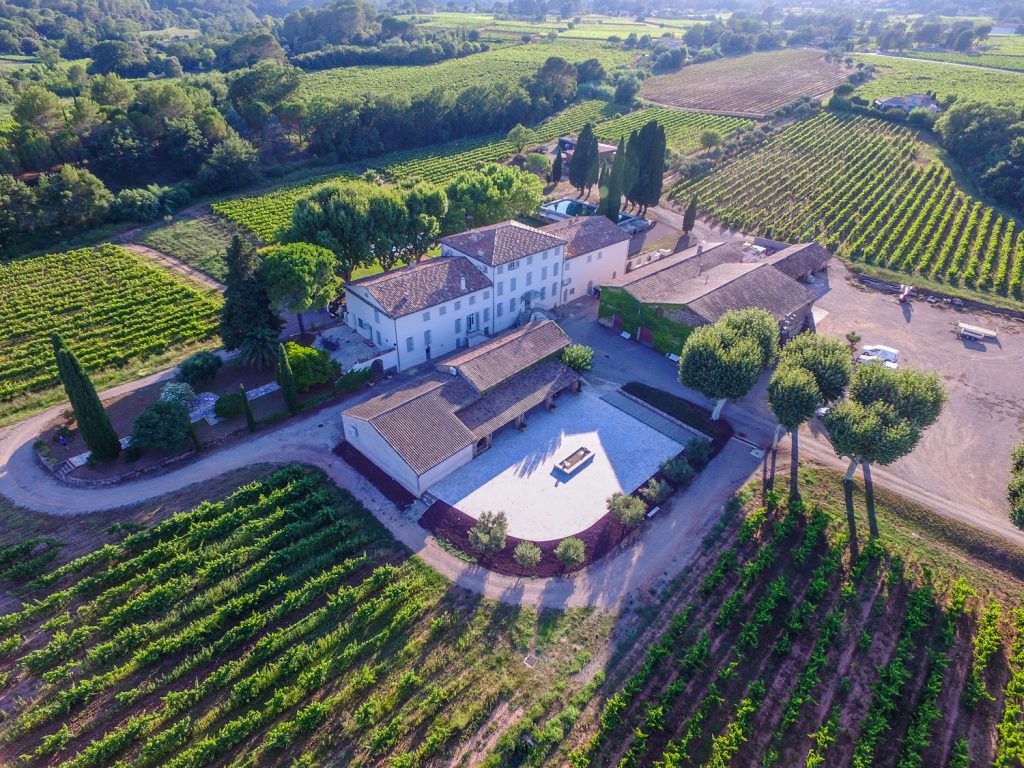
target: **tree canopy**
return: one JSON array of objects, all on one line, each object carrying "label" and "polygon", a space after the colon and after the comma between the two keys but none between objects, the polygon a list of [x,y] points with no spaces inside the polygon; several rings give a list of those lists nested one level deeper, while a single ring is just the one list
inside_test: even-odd
[{"label": "tree canopy", "polygon": [[334,271],[335,261],[333,254],[325,248],[307,243],[293,243],[272,248],[267,251],[260,269],[260,273],[271,301],[299,316],[301,327],[301,313],[311,309],[324,307],[335,298],[339,283]]}]

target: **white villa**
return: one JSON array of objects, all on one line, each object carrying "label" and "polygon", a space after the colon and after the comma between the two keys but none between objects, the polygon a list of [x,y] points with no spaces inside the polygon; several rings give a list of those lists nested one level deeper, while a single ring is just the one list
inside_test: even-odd
[{"label": "white villa", "polygon": [[538,229],[512,220],[441,238],[441,256],[347,283],[347,323],[373,345],[397,349],[398,370],[405,370],[463,347],[474,347],[500,332],[525,324],[535,310],[548,310],[588,294],[596,287],[625,274],[630,235],[602,216],[572,218]]}]

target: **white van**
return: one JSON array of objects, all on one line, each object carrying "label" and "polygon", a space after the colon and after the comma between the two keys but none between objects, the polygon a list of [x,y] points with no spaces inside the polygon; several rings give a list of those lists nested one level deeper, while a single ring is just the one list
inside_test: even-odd
[{"label": "white van", "polygon": [[898,369],[899,350],[883,345],[865,345],[862,349],[862,353],[857,359],[857,363],[881,362],[887,367],[894,369]]}]

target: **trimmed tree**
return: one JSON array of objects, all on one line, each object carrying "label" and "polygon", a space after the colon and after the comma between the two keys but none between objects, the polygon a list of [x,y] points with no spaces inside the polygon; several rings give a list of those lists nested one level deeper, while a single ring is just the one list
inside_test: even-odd
[{"label": "trimmed tree", "polygon": [[718,419],[726,400],[740,398],[747,394],[755,384],[761,372],[777,356],[778,326],[769,314],[759,309],[746,309],[726,313],[715,325],[698,327],[688,337],[682,349],[679,364],[679,380],[683,385],[696,390],[716,402],[712,415],[713,420]]},{"label": "trimmed tree", "polygon": [[287,352],[284,345],[279,345],[277,362],[276,381],[280,387],[289,413],[293,415],[299,411],[300,402],[293,372],[288,357]]},{"label": "trimmed tree", "polygon": [[585,558],[585,545],[581,540],[575,537],[568,537],[561,540],[556,547],[555,552],[556,557],[565,569],[571,568],[583,562]]},{"label": "trimmed tree", "polygon": [[75,356],[65,345],[61,337],[56,333],[51,336],[59,376],[75,415],[76,423],[86,445],[94,458],[100,461],[112,460],[117,457],[121,449],[119,439],[90,379]]},{"label": "trimmed tree", "polygon": [[539,547],[532,542],[523,540],[519,542],[515,547],[513,555],[517,564],[524,570],[535,567],[540,563],[542,557],[542,553]]},{"label": "trimmed tree", "polygon": [[593,348],[582,344],[570,344],[562,351],[561,360],[565,365],[580,373],[586,372],[592,369],[593,361]]},{"label": "trimmed tree", "polygon": [[191,439],[192,435],[188,409],[180,401],[159,399],[146,408],[138,415],[133,423],[131,442],[133,448],[149,449],[167,452],[178,450]]},{"label": "trimmed tree", "polygon": [[326,306],[335,296],[339,282],[334,272],[335,256],[326,248],[306,243],[294,243],[269,249],[259,270],[271,300],[289,311],[296,313],[301,333],[305,332],[302,313],[309,310]]},{"label": "trimmed tree", "polygon": [[496,512],[484,511],[476,524],[469,530],[468,535],[470,544],[474,549],[483,553],[495,553],[504,549],[507,539],[507,518],[504,512]]},{"label": "trimmed tree", "polygon": [[[798,466],[799,454],[798,438],[800,426],[812,418],[821,399],[821,394],[814,377],[809,371],[796,365],[783,363],[773,375],[768,385],[768,403],[780,426],[791,433],[790,501],[799,500]],[[770,483],[774,481],[778,442],[781,430],[777,429],[773,438]]]},{"label": "trimmed tree", "polygon": [[841,398],[849,385],[853,372],[851,357],[848,349],[841,341],[823,336],[807,331],[795,337],[786,344],[781,353],[781,360],[783,364],[799,366],[809,371],[814,377],[824,403],[830,403]]},{"label": "trimmed tree", "polygon": [[646,510],[644,503],[638,498],[620,492],[614,494],[606,500],[607,509],[619,522],[628,527],[635,527],[643,521]]},{"label": "trimmed tree", "polygon": [[697,212],[697,197],[694,196],[685,210],[683,222],[683,229],[684,233],[689,234],[693,229],[696,222]]},{"label": "trimmed tree", "polygon": [[848,398],[834,406],[825,417],[825,425],[831,442],[837,454],[851,459],[843,480],[852,542],[855,535],[852,480],[858,464],[862,470],[865,486],[865,497],[871,538],[878,537],[871,473],[871,464],[888,465],[912,452],[918,443],[923,432],[937,420],[947,399],[946,389],[936,374],[906,369],[892,370],[877,362],[858,367],[852,379]]}]

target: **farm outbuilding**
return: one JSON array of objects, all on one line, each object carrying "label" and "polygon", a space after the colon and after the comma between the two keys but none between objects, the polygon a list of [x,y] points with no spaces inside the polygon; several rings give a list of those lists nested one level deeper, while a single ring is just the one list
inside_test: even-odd
[{"label": "farm outbuilding", "polygon": [[827,267],[830,256],[820,245],[810,243],[787,247],[771,255],[742,244],[719,244],[706,248],[700,246],[643,266],[602,287],[599,315],[603,321],[666,354],[678,354],[692,328],[714,323],[730,310],[754,307],[767,310],[779,324],[783,338],[789,338],[809,327],[815,295],[800,281]]}]

